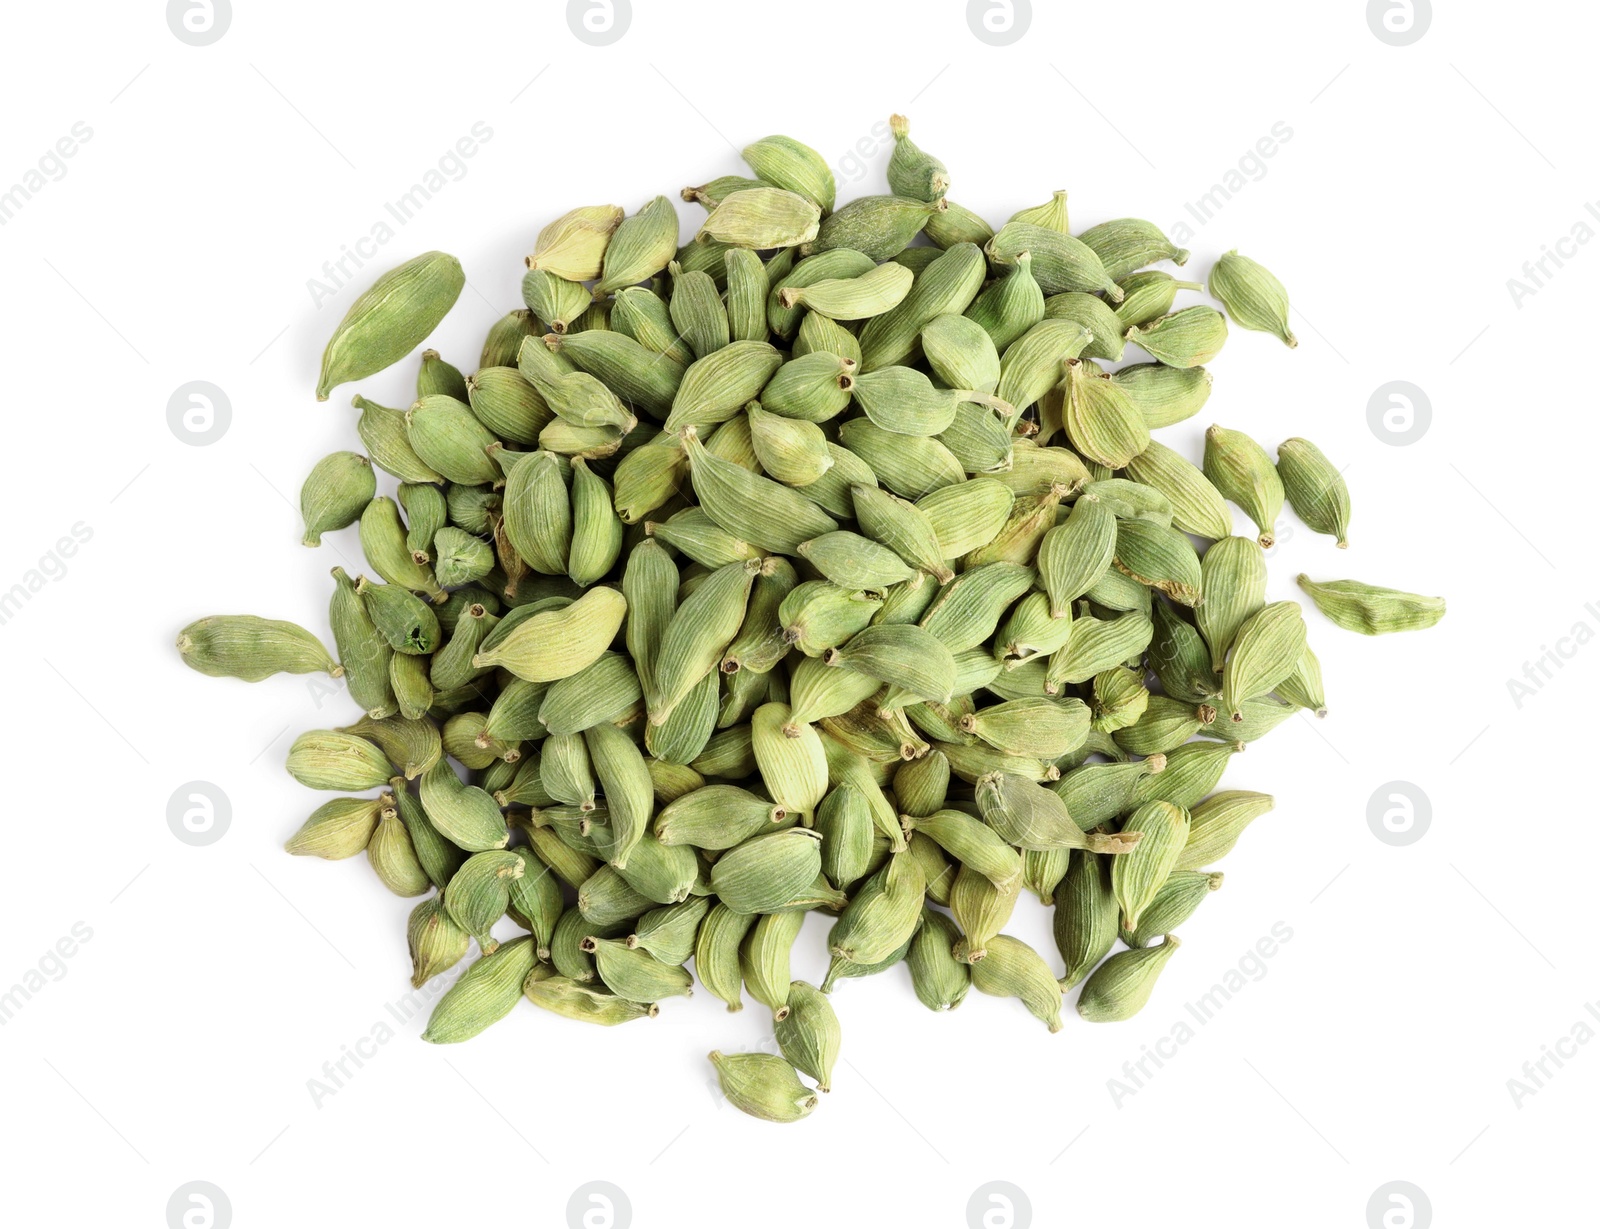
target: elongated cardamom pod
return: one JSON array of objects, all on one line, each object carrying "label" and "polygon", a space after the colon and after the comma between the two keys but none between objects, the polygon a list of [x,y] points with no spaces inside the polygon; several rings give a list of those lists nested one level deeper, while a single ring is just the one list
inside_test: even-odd
[{"label": "elongated cardamom pod", "polygon": [[1272,333],[1292,349],[1299,343],[1288,325],[1289,303],[1287,292],[1280,281],[1263,266],[1233,250],[1225,254],[1212,269],[1209,281],[1209,292],[1221,302],[1234,322],[1247,329]]},{"label": "elongated cardamom pod", "polygon": [[799,193],[765,185],[731,193],[719,202],[702,225],[701,235],[738,248],[762,250],[793,247],[810,242],[817,237],[820,220],[819,206]]},{"label": "elongated cardamom pod", "polygon": [[544,227],[536,238],[535,251],[525,260],[529,270],[543,270],[576,283],[600,277],[605,253],[611,237],[625,218],[624,209],[611,205],[579,207]]},{"label": "elongated cardamom pod", "polygon": [[1214,425],[1207,430],[1203,466],[1204,474],[1222,495],[1242,508],[1257,526],[1262,549],[1270,549],[1275,541],[1275,524],[1282,510],[1285,494],[1281,478],[1264,449],[1244,433]]},{"label": "elongated cardamom pod", "polygon": [[247,616],[216,616],[191,623],[180,632],[176,647],[189,668],[214,677],[233,677],[254,683],[279,673],[301,674],[323,672],[337,678],[345,672],[315,635],[294,623]]},{"label": "elongated cardamom pod", "polygon": [[1350,580],[1315,582],[1302,573],[1297,581],[1321,612],[1342,628],[1368,635],[1424,629],[1436,625],[1445,615],[1446,603],[1443,597],[1428,597]]},{"label": "elongated cardamom pod", "polygon": [[468,1041],[507,1015],[522,998],[523,985],[537,961],[532,938],[523,936],[476,960],[435,1006],[422,1037],[432,1044],[449,1044]]},{"label": "elongated cardamom pod", "polygon": [[1289,503],[1299,517],[1316,532],[1335,537],[1339,548],[1348,548],[1348,529],[1351,510],[1350,493],[1342,474],[1316,445],[1307,440],[1295,438],[1279,444],[1277,468]]},{"label": "elongated cardamom pod", "polygon": [[794,1069],[786,1059],[771,1054],[753,1053],[726,1055],[719,1051],[712,1051],[709,1057],[716,1071],[721,1089],[731,1104],[745,1113],[770,1122],[783,1123],[796,1122],[810,1115],[818,1103],[818,1097],[801,1083]]},{"label": "elongated cardamom pod", "polygon": [[1146,1005],[1161,971],[1179,947],[1177,936],[1168,935],[1155,947],[1126,950],[1115,954],[1095,971],[1081,993],[1077,1006],[1080,1015],[1090,1022],[1115,1022],[1130,1019]]},{"label": "elongated cardamom pod", "polygon": [[1305,626],[1299,605],[1294,602],[1278,602],[1267,606],[1244,621],[1234,638],[1227,662],[1223,669],[1223,686],[1220,710],[1230,715],[1235,722],[1242,721],[1242,702],[1269,693],[1295,671],[1305,650]]},{"label": "elongated cardamom pod", "polygon": [[1207,306],[1193,306],[1129,329],[1125,336],[1161,362],[1176,368],[1194,368],[1212,361],[1221,350],[1227,339],[1227,326],[1222,314]]},{"label": "elongated cardamom pod", "polygon": [[405,357],[431,334],[457,300],[466,280],[458,259],[441,252],[427,252],[385,273],[366,291],[358,297],[336,329],[325,350],[317,390],[318,400],[325,401],[335,386],[373,375]]}]

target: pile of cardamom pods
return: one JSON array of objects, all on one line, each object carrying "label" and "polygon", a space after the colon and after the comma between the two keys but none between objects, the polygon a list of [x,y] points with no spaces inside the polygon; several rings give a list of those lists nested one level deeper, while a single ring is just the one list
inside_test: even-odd
[{"label": "pile of cardamom pods", "polygon": [[[1273,799],[1218,786],[1232,756],[1300,710],[1324,711],[1322,676],[1297,602],[1265,602],[1266,555],[1285,501],[1308,527],[1345,543],[1351,501],[1337,467],[1304,438],[1267,450],[1240,431],[1211,426],[1199,468],[1150,436],[1201,411],[1231,321],[1294,345],[1284,287],[1261,264],[1229,252],[1202,286],[1146,266],[1188,259],[1150,222],[1120,218],[1071,234],[1064,191],[995,228],[947,198],[950,174],[895,121],[888,194],[836,205],[834,176],[814,149],[777,135],[744,150],[751,173],[684,190],[707,216],[685,245],[672,202],[578,208],[544,228],[527,263],[524,304],[493,326],[472,376],[425,350],[408,409],[354,399],[364,454],[340,451],[316,464],[301,494],[307,545],[356,522],[372,578],[333,568],[332,653],[307,629],[250,615],[204,618],[182,631],[177,648],[194,670],[255,681],[281,672],[341,675],[365,716],[343,729],[307,732],[292,745],[287,769],[308,788],[348,794],[318,806],[286,848],[333,860],[364,853],[386,887],[418,903],[407,932],[417,987],[479,953],[438,1002],[424,1036],[436,1044],[468,1040],[527,1001],[569,1019],[609,1025],[650,1017],[694,980],[738,1011],[746,991],[774,1016],[778,1054],[711,1055],[728,1099],[774,1122],[805,1118],[829,1086],[841,1035],[828,995],[836,982],[906,964],[917,997],[933,1011],[956,1008],[970,989],[1017,1000],[1055,1032],[1070,988],[1085,1020],[1125,1021],[1145,1004],[1185,922],[1223,880],[1212,868]],[[383,275],[353,306],[326,349],[318,396],[413,355],[455,303],[465,280],[458,260],[434,251]],[[1301,588],[1336,625],[1369,634],[1432,626],[1442,600],[1302,575]],[[810,910],[833,917],[822,987],[790,979],[790,951]],[[1003,932],[1024,890],[1053,908],[1059,964]],[[1227,312],[1176,301],[1206,288]],[[376,492],[375,467],[399,481],[394,498]],[[1155,360],[1120,366],[1130,343]],[[1232,503],[1256,531],[1236,536]],[[503,918],[527,933],[497,942]]]}]

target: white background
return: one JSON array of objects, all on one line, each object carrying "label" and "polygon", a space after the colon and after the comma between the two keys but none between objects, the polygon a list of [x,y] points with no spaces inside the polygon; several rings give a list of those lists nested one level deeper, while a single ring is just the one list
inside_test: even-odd
[{"label": "white background", "polygon": [[[9,698],[2,987],[21,982],[78,923],[93,933],[0,1028],[10,1224],[165,1226],[169,1197],[194,1180],[220,1187],[233,1209],[210,1225],[566,1225],[568,1197],[590,1179],[619,1186],[638,1225],[968,1224],[968,1199],[992,1180],[1022,1189],[1034,1223],[1361,1226],[1386,1183],[1414,1183],[1429,1200],[1392,1226],[1556,1223],[1587,1192],[1600,1048],[1569,1040],[1600,991],[1592,956],[1596,648],[1561,640],[1571,660],[1518,703],[1507,683],[1579,624],[1597,630],[1593,498],[1592,244],[1518,305],[1506,283],[1583,220],[1600,187],[1592,124],[1594,15],[1569,4],[1535,22],[1488,3],[1450,4],[1409,47],[1379,41],[1360,2],[1043,5],[1010,47],[979,41],[959,1],[775,5],[639,0],[621,41],[592,47],[569,32],[564,3],[236,3],[225,35],[199,48],[174,37],[158,3],[11,8],[0,187],[17,182],[79,121],[93,136],[2,227],[10,516],[0,540],[0,589],[53,573],[0,628]],[[540,225],[578,203],[625,204],[742,169],[735,148],[775,130],[809,140],[837,166],[843,197],[882,191],[887,151],[869,134],[896,109],[954,172],[952,198],[998,221],[1067,187],[1076,228],[1128,214],[1172,225],[1281,121],[1293,135],[1190,240],[1195,273],[1235,245],[1269,265],[1292,290],[1300,349],[1235,329],[1204,415],[1160,437],[1194,457],[1210,420],[1277,442],[1304,433],[1347,469],[1357,508],[1348,553],[1292,524],[1272,561],[1272,599],[1296,596],[1294,575],[1350,576],[1450,598],[1437,631],[1368,641],[1310,615],[1332,713],[1291,723],[1235,761],[1224,785],[1273,792],[1279,807],[1247,833],[1143,1014],[1130,1023],[1047,1031],[1014,1003],[974,994],[950,1016],[921,1008],[902,969],[835,992],[846,1040],[834,1091],[805,1125],[769,1128],[718,1104],[704,1052],[758,1047],[769,1034],[756,1009],[731,1017],[707,994],[668,1003],[657,1022],[601,1031],[522,1009],[472,1045],[433,1049],[386,1010],[407,993],[406,913],[362,864],[289,859],[280,846],[319,800],[281,772],[293,732],[352,719],[349,702],[287,677],[252,686],[189,673],[170,647],[177,629],[200,614],[255,612],[325,630],[329,567],[360,556],[351,530],[314,553],[299,546],[298,486],[315,458],[356,444],[347,386],[322,405],[311,394],[325,337],[377,270],[433,247],[460,255],[471,285],[433,343],[469,372],[488,324],[517,305],[522,259]],[[493,135],[357,278],[317,304],[310,284],[480,121]],[[1281,922],[1293,932],[1224,1009],[1120,1102],[1109,1087]],[[1432,426],[1407,447],[1385,442],[1367,421],[1373,391],[1397,379],[1426,391]],[[168,797],[196,779],[227,794],[232,826],[206,848],[174,838]],[[231,424],[201,447],[168,428],[168,398],[196,379],[226,392]],[[1427,798],[1432,827],[1403,848],[1374,836],[1368,799],[1395,780]],[[384,1021],[395,1034],[320,1103],[307,1086]],[[1558,1043],[1572,1056],[1518,1106],[1507,1083]],[[796,948],[796,976],[821,979],[824,927],[814,917]],[[1025,899],[1012,929],[1055,959],[1045,910]],[[412,361],[360,386],[380,403],[406,404]],[[48,558],[76,524],[93,533],[71,558]],[[1018,1204],[987,1224],[1030,1224]]]}]

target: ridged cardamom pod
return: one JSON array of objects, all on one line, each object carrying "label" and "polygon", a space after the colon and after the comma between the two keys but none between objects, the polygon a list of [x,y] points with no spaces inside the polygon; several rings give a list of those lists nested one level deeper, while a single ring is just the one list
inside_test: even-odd
[{"label": "ridged cardamom pod", "polygon": [[700,235],[738,248],[766,250],[799,246],[817,238],[821,214],[816,204],[798,193],[771,186],[761,186],[731,193],[719,202],[702,225]]},{"label": "ridged cardamom pod", "polygon": [[498,645],[473,657],[473,666],[481,670],[501,666],[528,682],[548,682],[566,678],[594,662],[609,647],[621,626],[627,610],[626,598],[616,590],[597,585],[564,609],[542,611],[520,622]]},{"label": "ridged cardamom pod", "polygon": [[1143,948],[1153,939],[1167,934],[1188,920],[1210,893],[1220,888],[1224,877],[1220,872],[1174,871],[1146,909],[1137,928],[1122,933],[1123,941],[1131,948]]},{"label": "ridged cardamom pod", "polygon": [[1291,601],[1270,604],[1244,621],[1235,635],[1227,663],[1223,669],[1223,686],[1220,710],[1237,722],[1242,720],[1242,702],[1267,694],[1295,671],[1304,652],[1306,632],[1299,605]]},{"label": "ridged cardamom pod", "polygon": [[600,277],[605,253],[611,238],[626,216],[623,209],[612,204],[574,209],[543,228],[536,239],[535,251],[525,259],[529,270],[542,270],[576,283]]},{"label": "ridged cardamom pod", "polygon": [[346,451],[334,453],[322,459],[312,470],[301,488],[300,504],[305,528],[304,545],[320,546],[322,533],[345,528],[355,523],[375,494],[376,482],[370,461],[360,454]]},{"label": "ridged cardamom pod", "polygon": [[290,854],[319,857],[330,860],[340,860],[354,856],[366,848],[377,825],[384,805],[380,798],[341,798],[332,800],[317,808],[285,846]]},{"label": "ridged cardamom pod", "polygon": [[567,1019],[606,1026],[612,1026],[640,1019],[655,1018],[658,1014],[657,1005],[635,1003],[607,991],[558,974],[545,977],[538,976],[543,966],[535,966],[522,986],[524,995],[533,1004]]},{"label": "ridged cardamom pod", "polygon": [[1079,239],[1045,226],[1013,221],[1002,228],[985,247],[989,257],[998,266],[1012,266],[1024,251],[1032,255],[1032,273],[1046,296],[1071,291],[1103,293],[1113,305],[1122,301],[1123,292],[1093,249]]},{"label": "ridged cardamom pod", "polygon": [[241,616],[214,616],[193,622],[181,631],[175,644],[186,665],[199,672],[215,677],[232,677],[255,683],[278,673],[300,674],[322,672],[338,678],[345,672],[315,635],[294,623],[245,615]]},{"label": "ridged cardamom pod", "polygon": [[524,937],[503,945],[476,960],[436,1004],[421,1038],[433,1044],[450,1044],[470,1040],[507,1015],[522,998],[523,984],[537,961],[531,937]]},{"label": "ridged cardamom pod", "polygon": [[790,986],[785,1009],[775,1024],[775,1035],[784,1057],[801,1072],[815,1080],[820,1092],[830,1092],[832,1072],[840,1047],[841,1032],[838,1018],[826,996],[810,983],[795,980]]},{"label": "ridged cardamom pod", "polygon": [[1221,350],[1227,339],[1227,328],[1225,318],[1213,308],[1197,305],[1128,329],[1126,337],[1161,362],[1175,368],[1195,368],[1210,362]]},{"label": "ridged cardamom pod", "polygon": [[1262,547],[1269,550],[1275,544],[1275,524],[1282,510],[1285,494],[1279,473],[1264,449],[1244,433],[1214,425],[1207,429],[1203,465],[1204,474],[1222,495],[1242,508],[1257,526]]},{"label": "ridged cardamom pod", "polygon": [[405,357],[429,336],[456,302],[466,281],[458,259],[442,252],[427,252],[385,273],[366,291],[356,299],[325,348],[317,389],[318,401],[325,401],[335,386],[373,375]]},{"label": "ridged cardamom pod", "polygon": [[692,995],[692,976],[680,966],[663,963],[643,949],[629,947],[624,940],[591,936],[583,940],[583,949],[594,956],[600,979],[614,993],[630,1001],[641,1004],[650,1004],[669,997]]},{"label": "ridged cardamom pod", "polygon": [[967,310],[966,315],[984,328],[999,351],[1004,353],[1014,342],[1045,318],[1045,296],[1032,272],[1032,252],[1022,251],[1016,257],[1013,268],[983,291]]},{"label": "ridged cardamom pod", "polygon": [[1196,466],[1173,450],[1152,440],[1142,453],[1129,460],[1125,468],[1128,476],[1134,481],[1154,488],[1167,498],[1172,508],[1172,527],[1185,533],[1214,540],[1228,537],[1232,532],[1232,516],[1222,495]]},{"label": "ridged cardamom pod", "polygon": [[1198,413],[1208,401],[1212,385],[1212,375],[1202,367],[1180,368],[1160,363],[1126,365],[1110,377],[1128,393],[1148,428],[1152,430],[1182,422]]},{"label": "ridged cardamom pod", "polygon": [[715,281],[707,272],[685,269],[675,261],[669,268],[673,283],[669,309],[669,316],[677,333],[689,347],[694,356],[703,357],[726,347],[731,339],[728,317]]},{"label": "ridged cardamom pod", "polygon": [[420,903],[412,912],[408,921],[407,939],[413,965],[412,986],[419,989],[429,981],[452,968],[466,957],[470,943],[470,936],[453,921],[444,909],[440,898],[434,897]]},{"label": "ridged cardamom pod", "polygon": [[909,942],[920,922],[922,901],[928,884],[921,863],[907,851],[891,855],[886,865],[870,877],[851,899],[830,931],[828,948],[833,956],[859,965],[871,965],[890,956]]},{"label": "ridged cardamom pod", "polygon": [[992,996],[1017,998],[1038,1019],[1044,1022],[1052,1034],[1061,1030],[1062,987],[1043,958],[1030,946],[1008,935],[998,933],[987,941],[985,958],[971,965],[972,985],[981,992]]},{"label": "ridged cardamom pod", "polygon": [[942,201],[932,203],[890,195],[861,197],[841,207],[823,220],[816,236],[800,248],[806,256],[844,247],[859,252],[874,262],[887,260],[907,246],[922,229],[930,215],[943,209]]},{"label": "ridged cardamom pod", "polygon": [[1122,218],[1101,223],[1082,232],[1078,238],[1099,256],[1109,275],[1118,283],[1143,266],[1166,260],[1181,266],[1187,261],[1190,252],[1170,242],[1158,226],[1140,219]]},{"label": "ridged cardamom pod", "polygon": [[1022,223],[1042,227],[1064,234],[1071,234],[1068,204],[1068,194],[1066,190],[1055,190],[1050,200],[1040,205],[1026,208],[1015,213],[1008,221],[1014,223]]},{"label": "ridged cardamom pod", "polygon": [[954,246],[933,258],[915,278],[911,290],[897,306],[867,322],[861,333],[862,369],[867,371],[910,361],[915,352],[920,334],[927,325],[940,316],[965,312],[981,289],[987,272],[987,266],[983,253],[976,245],[964,243]]},{"label": "ridged cardamom pod", "polygon": [[889,186],[897,196],[932,202],[943,198],[951,185],[949,171],[940,160],[920,149],[909,137],[909,120],[900,114],[890,117],[890,127],[895,143],[887,171]]},{"label": "ridged cardamom pod", "polygon": [[721,1089],[730,1103],[745,1113],[770,1122],[783,1123],[796,1122],[810,1115],[818,1103],[818,1097],[801,1082],[789,1062],[775,1055],[756,1053],[726,1055],[719,1051],[712,1051],[709,1057],[716,1071]]},{"label": "ridged cardamom pod", "polygon": [[1196,611],[1196,622],[1210,649],[1212,670],[1220,673],[1239,629],[1246,620],[1264,608],[1267,583],[1266,559],[1255,542],[1247,538],[1227,537],[1214,542],[1207,550],[1201,566],[1203,602]]},{"label": "ridged cardamom pod", "polygon": [[695,971],[701,982],[712,995],[726,1003],[728,1012],[742,1011],[742,978],[739,960],[739,950],[747,934],[757,920],[751,915],[737,913],[718,901],[700,923],[694,946]]},{"label": "ridged cardamom pod", "polygon": [[499,849],[479,852],[468,858],[450,881],[443,894],[443,906],[455,923],[477,940],[482,951],[492,952],[497,945],[489,933],[492,926],[505,915],[510,898],[509,882],[525,874],[525,864],[515,851]]},{"label": "ridged cardamom pod", "polygon": [[1428,597],[1350,580],[1315,582],[1302,573],[1297,582],[1321,612],[1343,629],[1370,635],[1424,629],[1436,625],[1446,613],[1446,603],[1443,597]]},{"label": "ridged cardamom pod", "polygon": [[1179,946],[1177,936],[1167,935],[1159,946],[1117,952],[1095,971],[1082,991],[1077,1006],[1081,1017],[1092,1022],[1116,1022],[1130,1019],[1147,1003],[1159,974]]},{"label": "ridged cardamom pod", "polygon": [[665,270],[677,251],[679,223],[675,209],[665,196],[657,196],[635,213],[618,224],[605,247],[596,293],[602,295],[643,282]]},{"label": "ridged cardamom pod", "polygon": [[1232,250],[1221,257],[1210,272],[1209,292],[1224,305],[1230,318],[1245,329],[1267,332],[1279,337],[1289,348],[1296,348],[1298,341],[1288,325],[1289,303],[1287,292],[1282,283],[1261,264]]},{"label": "ridged cardamom pod", "polygon": [[724,853],[712,867],[711,884],[714,893],[731,908],[743,913],[767,913],[786,903],[814,881],[820,870],[820,835],[809,829],[794,828],[754,837]]},{"label": "ridged cardamom pod", "polygon": [[971,966],[956,959],[952,951],[961,935],[953,920],[943,913],[924,906],[921,924],[913,938],[905,957],[917,998],[932,1011],[952,1010],[960,1005],[972,984]]},{"label": "ridged cardamom pod", "polygon": [[836,195],[835,180],[826,160],[813,148],[788,136],[772,135],[745,147],[741,154],[761,181],[798,194],[809,200],[824,214],[832,213]]},{"label": "ridged cardamom pod", "polygon": [[1176,864],[1191,831],[1191,817],[1187,811],[1170,803],[1155,801],[1140,806],[1122,827],[1123,837],[1139,834],[1137,847],[1114,860],[1112,867],[1112,888],[1120,910],[1123,929],[1135,930],[1145,909],[1152,902]]},{"label": "ridged cardamom pod", "polygon": [[1348,548],[1348,531],[1351,509],[1350,493],[1342,474],[1316,445],[1307,440],[1295,438],[1279,444],[1277,467],[1288,502],[1302,521],[1316,532],[1334,536],[1340,549]]},{"label": "ridged cardamom pod", "polygon": [[1111,949],[1117,938],[1117,904],[1111,888],[1110,867],[1105,859],[1087,851],[1074,851],[1067,875],[1056,895],[1053,917],[1053,936],[1067,969],[1059,985],[1069,990],[1090,974]]}]

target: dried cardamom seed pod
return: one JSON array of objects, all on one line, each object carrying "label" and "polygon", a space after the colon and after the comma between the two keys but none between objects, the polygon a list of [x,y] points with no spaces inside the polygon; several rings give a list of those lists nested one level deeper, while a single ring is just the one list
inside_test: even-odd
[{"label": "dried cardamom seed pod", "polygon": [[1179,946],[1178,936],[1168,935],[1155,947],[1132,949],[1115,954],[1096,970],[1080,994],[1078,1009],[1080,1016],[1091,1022],[1111,1022],[1129,1020],[1147,1003],[1159,974]]},{"label": "dried cardamom seed pod", "polygon": [[1142,913],[1150,904],[1174,868],[1191,831],[1191,816],[1186,810],[1167,802],[1153,801],[1141,805],[1122,827],[1123,837],[1138,833],[1141,838],[1133,850],[1112,863],[1112,888],[1120,910],[1123,928],[1131,931],[1138,926]]},{"label": "dried cardamom seed pod", "polygon": [[785,1123],[798,1121],[808,1116],[816,1106],[819,1098],[801,1083],[789,1062],[775,1055],[756,1053],[726,1055],[719,1051],[712,1051],[709,1057],[716,1071],[721,1089],[731,1104],[745,1113],[770,1122]]},{"label": "dried cardamom seed pod", "polygon": [[357,298],[333,334],[324,353],[317,389],[318,401],[325,401],[335,386],[375,374],[405,357],[430,335],[457,300],[466,280],[458,259],[441,252],[427,252],[385,273],[366,291]]},{"label": "dried cardamom seed pod", "polygon": [[772,135],[745,147],[741,154],[762,181],[801,195],[811,202],[825,215],[834,210],[836,190],[834,177],[825,159],[811,147],[787,136]]},{"label": "dried cardamom seed pod", "polygon": [[1176,368],[1195,368],[1210,362],[1221,350],[1227,339],[1227,326],[1222,314],[1207,306],[1193,306],[1127,330],[1126,339],[1138,345],[1160,362]]},{"label": "dried cardamom seed pod", "polygon": [[384,807],[382,799],[340,798],[328,802],[317,808],[284,847],[291,854],[340,860],[354,856],[366,848],[377,825]]},{"label": "dried cardamom seed pod", "polygon": [[891,195],[861,197],[841,207],[823,220],[816,236],[801,246],[802,255],[811,255],[845,247],[860,252],[874,262],[887,260],[909,244],[922,229],[930,215],[943,209],[942,200],[933,203]]},{"label": "dried cardamom seed pod", "polygon": [[1123,292],[1093,249],[1079,239],[1048,227],[1013,220],[1000,230],[985,248],[991,260],[1002,267],[1014,265],[1022,252],[1032,253],[1032,273],[1046,296],[1071,291],[1103,293],[1113,305],[1122,301]]},{"label": "dried cardamom seed pod", "polygon": [[1247,329],[1271,333],[1277,336],[1291,349],[1297,346],[1297,339],[1288,326],[1289,301],[1287,293],[1281,282],[1262,265],[1232,250],[1221,257],[1210,272],[1209,292],[1221,302],[1234,322]]},{"label": "dried cardamom seed pod", "polygon": [[1257,526],[1262,549],[1270,549],[1275,543],[1275,524],[1282,510],[1285,495],[1282,481],[1265,450],[1251,438],[1243,433],[1213,425],[1207,430],[1203,467],[1204,474],[1222,495],[1242,508]]},{"label": "dried cardamom seed pod", "polygon": [[323,533],[348,527],[356,522],[375,494],[376,484],[371,462],[361,454],[345,451],[331,454],[316,465],[302,487],[300,501],[305,530],[304,545],[319,546]]},{"label": "dried cardamom seed pod", "polygon": [[[666,269],[678,249],[678,221],[676,212],[665,196],[656,196],[636,213],[619,222],[605,246],[596,292],[603,295],[647,280]],[[589,280],[590,276],[573,280]]]},{"label": "dried cardamom seed pod", "polygon": [[508,1014],[522,998],[523,985],[537,961],[531,937],[524,937],[503,945],[476,960],[436,1004],[421,1038],[433,1044],[450,1044],[468,1041]]},{"label": "dried cardamom seed pod", "polygon": [[1348,548],[1348,529],[1351,509],[1349,491],[1342,474],[1314,444],[1307,440],[1295,438],[1279,444],[1277,469],[1289,503],[1301,520],[1316,532],[1334,536],[1340,549]]},{"label": "dried cardamom seed pod", "polygon": [[180,632],[175,645],[189,668],[214,677],[236,677],[253,683],[280,673],[300,674],[322,672],[337,678],[346,673],[315,635],[293,623],[248,616],[214,616],[191,623]]},{"label": "dried cardamom seed pod", "polygon": [[922,923],[913,937],[905,958],[918,999],[932,1011],[952,1010],[960,1005],[972,984],[972,966],[956,959],[952,951],[960,938],[960,933],[953,920],[946,915],[925,906],[922,915]]},{"label": "dried cardamom seed pod", "polygon": [[832,1072],[839,1052],[841,1031],[837,1016],[827,998],[820,990],[805,981],[793,981],[790,986],[785,1010],[775,1023],[776,1038],[784,1057],[801,1072],[816,1081],[819,1092],[830,1092]]},{"label": "dried cardamom seed pod", "polygon": [[909,137],[909,120],[903,115],[892,115],[890,125],[895,144],[887,171],[890,189],[896,196],[931,202],[941,200],[949,189],[950,183],[949,171],[940,160],[920,149]]},{"label": "dried cardamom seed pod", "polygon": [[1315,582],[1302,573],[1297,582],[1321,612],[1342,628],[1368,635],[1424,629],[1436,625],[1445,615],[1446,603],[1443,597],[1428,597],[1350,580]]},{"label": "dried cardamom seed pod", "polygon": [[970,965],[972,985],[981,992],[998,997],[1013,997],[1019,999],[1032,1015],[1046,1023],[1051,1033],[1060,1032],[1061,1026],[1062,987],[1044,960],[1033,948],[1009,935],[998,934],[987,940],[985,958]]},{"label": "dried cardamom seed pod", "polygon": [[1220,710],[1237,722],[1242,720],[1242,701],[1268,694],[1295,671],[1305,650],[1305,624],[1296,602],[1278,602],[1267,606],[1244,621],[1234,638],[1227,662],[1222,671],[1223,687]]},{"label": "dried cardamom seed pod", "polygon": [[525,259],[529,270],[543,270],[574,282],[591,280],[600,276],[605,253],[611,237],[625,218],[624,210],[617,206],[604,205],[576,208],[543,228],[536,239],[535,251]]}]

